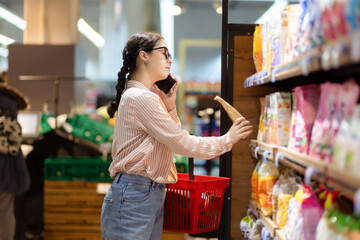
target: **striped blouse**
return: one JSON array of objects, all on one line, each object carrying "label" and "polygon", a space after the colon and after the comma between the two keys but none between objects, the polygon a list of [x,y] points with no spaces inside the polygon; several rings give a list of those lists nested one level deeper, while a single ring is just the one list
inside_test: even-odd
[{"label": "striped blouse", "polygon": [[115,122],[114,137],[112,148],[112,156],[113,160],[109,168],[111,177],[114,178],[117,172],[139,175],[149,178],[159,183],[175,183],[177,180],[177,173],[172,154],[175,153],[185,156],[194,157],[201,159],[211,159],[224,153],[231,150],[232,146],[229,136],[226,134],[220,137],[198,137],[190,135],[187,131],[182,129],[180,121],[177,115],[176,108],[168,112],[164,104],[158,95],[152,92],[141,83],[135,80],[131,80],[126,82],[126,86],[121,98]]}]

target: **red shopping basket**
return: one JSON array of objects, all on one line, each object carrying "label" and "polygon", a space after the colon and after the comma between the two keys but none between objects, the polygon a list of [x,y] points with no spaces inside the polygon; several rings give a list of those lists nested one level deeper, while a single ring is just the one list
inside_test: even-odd
[{"label": "red shopping basket", "polygon": [[[211,231],[218,229],[219,225],[225,188],[229,185],[230,178],[196,175],[195,174],[192,181],[188,177],[192,177],[192,173],[188,174],[178,173],[178,182],[174,184],[165,184],[166,196],[164,208],[164,228],[165,230],[195,234]],[[192,167],[188,166],[190,170]]]}]

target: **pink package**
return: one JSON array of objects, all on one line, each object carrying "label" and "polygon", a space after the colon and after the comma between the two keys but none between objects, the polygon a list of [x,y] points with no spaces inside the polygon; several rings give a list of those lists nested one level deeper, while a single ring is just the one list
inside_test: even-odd
[{"label": "pink package", "polygon": [[327,153],[324,157],[325,162],[332,162],[333,146],[333,142],[337,134],[340,127],[341,121],[345,118],[351,116],[359,97],[360,90],[358,85],[354,79],[350,79],[343,84],[339,89],[339,94],[337,100],[336,113],[335,111],[334,117],[331,122],[330,133],[329,139],[330,139],[329,145],[327,145],[328,149]]},{"label": "pink package", "polygon": [[296,122],[293,136],[295,139],[295,150],[296,150],[302,153],[308,153],[309,144],[310,144],[312,130],[315,119],[316,118],[319,101],[320,91],[319,85],[315,84],[310,84],[312,85],[301,86],[294,88],[296,99]]},{"label": "pink package", "polygon": [[306,196],[303,201],[301,205],[301,210],[300,210],[303,221],[302,226],[302,239],[313,240],[317,239],[316,238],[316,231],[319,220],[320,221],[323,211],[323,210],[317,199],[317,198],[309,186],[304,186],[303,190]]},{"label": "pink package", "polygon": [[311,143],[309,149],[309,155],[314,157],[323,158],[324,152],[322,151],[324,147],[328,145],[330,141],[329,138],[330,134],[329,133],[331,125],[332,120],[336,111],[337,104],[336,99],[338,98],[339,90],[339,84],[330,83],[330,81],[320,85],[320,91],[321,91],[319,103],[319,107],[316,119],[312,130],[311,139]]},{"label": "pink package", "polygon": [[357,102],[359,94],[359,87],[352,78],[343,84],[329,83],[330,82],[325,83],[320,86],[321,92],[318,114],[317,115],[312,132],[311,143],[309,151],[310,156],[321,158],[326,162],[332,162],[333,147],[333,141],[339,129],[341,121],[346,117],[350,116]]},{"label": "pink package", "polygon": [[332,7],[329,3],[327,4],[323,4],[322,9],[321,21],[322,27],[323,35],[326,41],[333,40],[337,39],[336,38],[335,28],[331,19],[334,15],[333,8]]}]

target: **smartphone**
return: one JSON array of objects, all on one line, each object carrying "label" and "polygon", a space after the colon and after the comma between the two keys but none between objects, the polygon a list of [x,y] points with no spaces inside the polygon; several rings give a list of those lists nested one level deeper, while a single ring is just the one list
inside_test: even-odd
[{"label": "smartphone", "polygon": [[154,83],[159,87],[160,91],[161,89],[166,95],[174,85],[176,83],[176,79],[175,81],[169,74],[168,77],[166,79],[160,80]]}]

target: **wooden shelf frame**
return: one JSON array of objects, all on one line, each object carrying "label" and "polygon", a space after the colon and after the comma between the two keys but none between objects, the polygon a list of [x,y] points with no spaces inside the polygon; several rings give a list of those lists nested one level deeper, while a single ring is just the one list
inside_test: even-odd
[{"label": "wooden shelf frame", "polygon": [[285,147],[280,146],[276,146],[258,142],[255,140],[251,140],[249,145],[252,153],[254,152],[255,147],[259,147],[266,151],[273,150],[273,154],[268,156],[268,160],[275,162],[275,158],[278,153],[280,153],[279,163],[289,167],[303,174],[308,167],[313,166],[317,171],[318,175],[312,176],[312,180],[313,179],[318,182],[325,183],[331,187],[341,191],[347,195],[353,197],[356,191],[356,190],[360,188],[360,176],[355,175],[355,174],[345,170],[341,170],[332,164],[326,163],[320,159],[312,157],[306,155],[289,149]]},{"label": "wooden shelf frame", "polygon": [[249,207],[256,218],[260,219],[263,225],[267,228],[268,228],[272,237],[276,237],[279,240],[286,240],[286,238],[282,231],[278,227],[274,221],[270,218],[269,217],[265,217],[260,209],[259,205],[254,201],[252,200],[250,200]]},{"label": "wooden shelf frame", "polygon": [[256,73],[245,79],[244,86],[246,88],[282,81],[298,77],[305,77],[312,73],[323,71],[326,72],[330,70],[337,70],[341,71],[341,68],[360,63],[360,53],[358,50],[360,46],[360,31],[356,31],[353,35],[347,37],[343,37],[334,41],[329,42],[320,48],[319,49],[315,49],[288,63],[273,67]]}]

